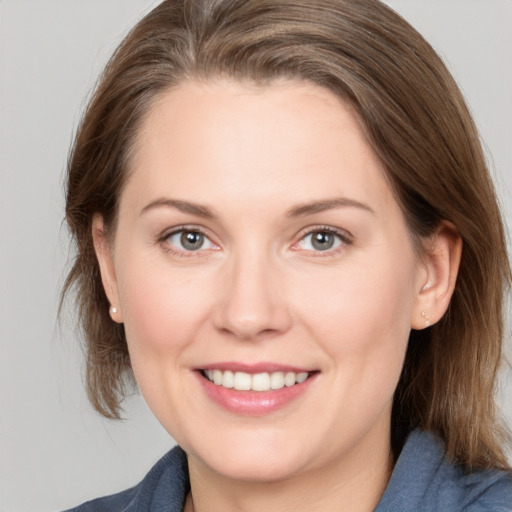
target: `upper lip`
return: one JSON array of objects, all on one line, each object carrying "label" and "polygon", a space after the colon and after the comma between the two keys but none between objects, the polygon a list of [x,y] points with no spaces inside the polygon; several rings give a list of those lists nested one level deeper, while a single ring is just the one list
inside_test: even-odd
[{"label": "upper lip", "polygon": [[218,362],[204,365],[195,368],[198,370],[216,370],[238,372],[242,372],[250,374],[264,373],[285,372],[290,372],[299,373],[316,371],[316,370],[308,368],[272,362],[267,362],[251,363],[251,364],[239,362]]}]

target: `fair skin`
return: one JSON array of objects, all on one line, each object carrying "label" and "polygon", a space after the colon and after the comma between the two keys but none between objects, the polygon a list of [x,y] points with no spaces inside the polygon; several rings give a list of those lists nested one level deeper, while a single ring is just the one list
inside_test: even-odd
[{"label": "fair skin", "polygon": [[[264,87],[219,80],[206,83],[187,82],[163,95],[153,104],[137,139],[129,178],[121,195],[118,222],[114,236],[107,241],[101,215],[94,218],[93,235],[107,297],[118,310],[112,320],[124,323],[133,368],[140,390],[157,418],[188,454],[191,488],[186,509],[202,512],[257,511],[371,511],[386,487],[391,471],[390,426],[392,398],[401,370],[410,330],[426,327],[425,314],[433,324],[445,312],[453,289],[461,244],[449,225],[444,223],[419,259],[401,211],[387,183],[380,163],[370,148],[352,110],[330,92],[309,83],[279,81]],[[306,381],[283,387],[277,375],[278,390],[245,391],[209,382],[207,369],[223,377],[230,369],[247,375],[302,373]]]}]

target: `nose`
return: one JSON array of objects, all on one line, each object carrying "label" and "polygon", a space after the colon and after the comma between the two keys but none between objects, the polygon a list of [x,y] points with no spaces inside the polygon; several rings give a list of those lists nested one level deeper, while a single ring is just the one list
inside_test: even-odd
[{"label": "nose", "polygon": [[241,340],[254,340],[274,336],[285,332],[291,327],[291,317],[282,278],[282,272],[265,257],[250,250],[251,254],[239,255],[227,264],[226,272],[222,276],[216,308],[213,316],[215,327],[222,332],[230,334]]}]

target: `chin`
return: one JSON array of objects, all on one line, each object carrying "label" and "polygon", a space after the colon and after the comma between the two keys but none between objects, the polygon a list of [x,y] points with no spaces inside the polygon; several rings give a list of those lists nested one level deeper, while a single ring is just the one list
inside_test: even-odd
[{"label": "chin", "polygon": [[184,447],[188,454],[198,460],[212,471],[226,478],[242,481],[253,482],[276,482],[284,480],[302,471],[308,466],[307,457],[303,447],[308,444],[284,442],[281,436],[272,437],[260,432],[259,436],[254,435],[252,439],[231,437],[227,436],[225,444],[219,439],[215,442],[188,450]]},{"label": "chin", "polygon": [[254,455],[244,454],[240,455],[233,450],[233,452],[218,459],[211,461],[211,469],[227,478],[241,481],[266,483],[283,481],[301,472],[302,466],[302,461],[297,460],[297,453],[292,460],[281,452],[275,451],[270,458],[265,450],[258,454]]}]

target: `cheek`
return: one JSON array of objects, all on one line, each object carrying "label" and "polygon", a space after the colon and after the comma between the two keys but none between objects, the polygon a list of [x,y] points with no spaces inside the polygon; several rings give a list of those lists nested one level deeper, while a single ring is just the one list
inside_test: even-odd
[{"label": "cheek", "polygon": [[372,265],[351,267],[336,276],[327,276],[321,282],[317,279],[316,283],[304,283],[304,289],[317,291],[304,303],[303,318],[311,333],[329,356],[333,366],[342,369],[345,374],[343,378],[349,378],[358,383],[364,381],[363,385],[378,382],[382,384],[388,380],[391,386],[399,377],[410,331],[411,310],[413,305],[415,268],[412,256],[409,261],[405,257],[399,266],[391,257],[386,261],[382,257],[377,265],[373,259]]},{"label": "cheek", "polygon": [[191,280],[189,272],[182,272],[170,269],[167,264],[133,258],[126,260],[118,274],[118,280],[127,342],[133,371],[140,390],[149,406],[173,436],[179,430],[178,410],[187,410],[188,406],[183,401],[187,394],[184,388],[190,380],[190,370],[187,362],[196,337],[207,316],[208,298],[214,294],[201,275]]},{"label": "cheek", "polygon": [[171,271],[167,265],[152,261],[140,263],[133,259],[127,262],[119,273],[118,280],[126,334],[130,351],[135,354],[141,352],[146,356],[152,352],[157,356],[162,356],[166,353],[174,353],[187,345],[193,337],[204,317],[206,307],[205,300],[211,293],[202,276],[196,276],[192,279],[189,272]]}]

